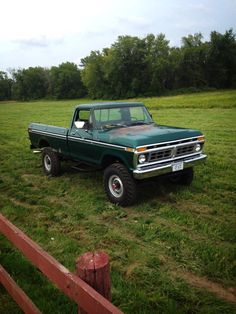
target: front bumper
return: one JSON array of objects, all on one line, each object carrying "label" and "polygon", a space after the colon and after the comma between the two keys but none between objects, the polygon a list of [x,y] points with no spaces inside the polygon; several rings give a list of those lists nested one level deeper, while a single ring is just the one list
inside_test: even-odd
[{"label": "front bumper", "polygon": [[134,178],[139,180],[148,178],[161,175],[163,174],[172,173],[172,167],[174,163],[182,161],[183,163],[183,169],[184,169],[195,166],[197,164],[203,161],[207,158],[207,155],[203,154],[200,154],[186,158],[181,158],[177,160],[173,161],[165,162],[154,165],[143,167],[138,168],[133,171],[133,176]]}]

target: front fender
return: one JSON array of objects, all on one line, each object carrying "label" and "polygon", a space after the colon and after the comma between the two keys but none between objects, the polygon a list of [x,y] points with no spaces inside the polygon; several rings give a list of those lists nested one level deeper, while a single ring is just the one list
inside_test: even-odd
[{"label": "front fender", "polygon": [[132,171],[134,170],[133,165],[133,152],[128,152],[124,150],[112,150],[112,152],[109,148],[109,150],[105,150],[102,154],[100,162],[102,166],[106,166],[118,160],[124,164],[130,171]]}]

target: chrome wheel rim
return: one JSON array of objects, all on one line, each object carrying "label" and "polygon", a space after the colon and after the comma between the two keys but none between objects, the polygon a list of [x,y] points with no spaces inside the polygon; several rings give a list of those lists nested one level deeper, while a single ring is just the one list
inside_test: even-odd
[{"label": "chrome wheel rim", "polygon": [[114,197],[118,198],[122,196],[124,191],[123,183],[122,182],[120,178],[116,175],[112,175],[109,179],[108,186],[109,186],[109,190]]},{"label": "chrome wheel rim", "polygon": [[47,155],[45,155],[44,160],[44,164],[46,171],[50,172],[52,167],[51,160],[51,158]]}]

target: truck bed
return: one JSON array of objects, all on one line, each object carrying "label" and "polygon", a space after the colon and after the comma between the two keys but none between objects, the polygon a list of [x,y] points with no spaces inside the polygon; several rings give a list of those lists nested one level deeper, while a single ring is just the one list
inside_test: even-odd
[{"label": "truck bed", "polygon": [[67,128],[60,127],[43,124],[35,123],[31,123],[29,126],[29,137],[31,141],[32,147],[37,148],[41,148],[47,146],[49,146],[59,150],[64,154],[68,154],[68,150],[67,137],[69,129]]}]

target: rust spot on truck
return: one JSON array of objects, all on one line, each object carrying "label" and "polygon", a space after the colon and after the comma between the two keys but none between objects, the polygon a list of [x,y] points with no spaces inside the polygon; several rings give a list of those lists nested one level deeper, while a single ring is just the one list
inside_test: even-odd
[{"label": "rust spot on truck", "polygon": [[148,131],[152,129],[153,127],[154,126],[146,125],[136,125],[138,126],[126,127],[122,128],[118,128],[114,130],[112,130],[111,137],[116,137],[120,135],[134,135],[142,133],[142,131]]}]

